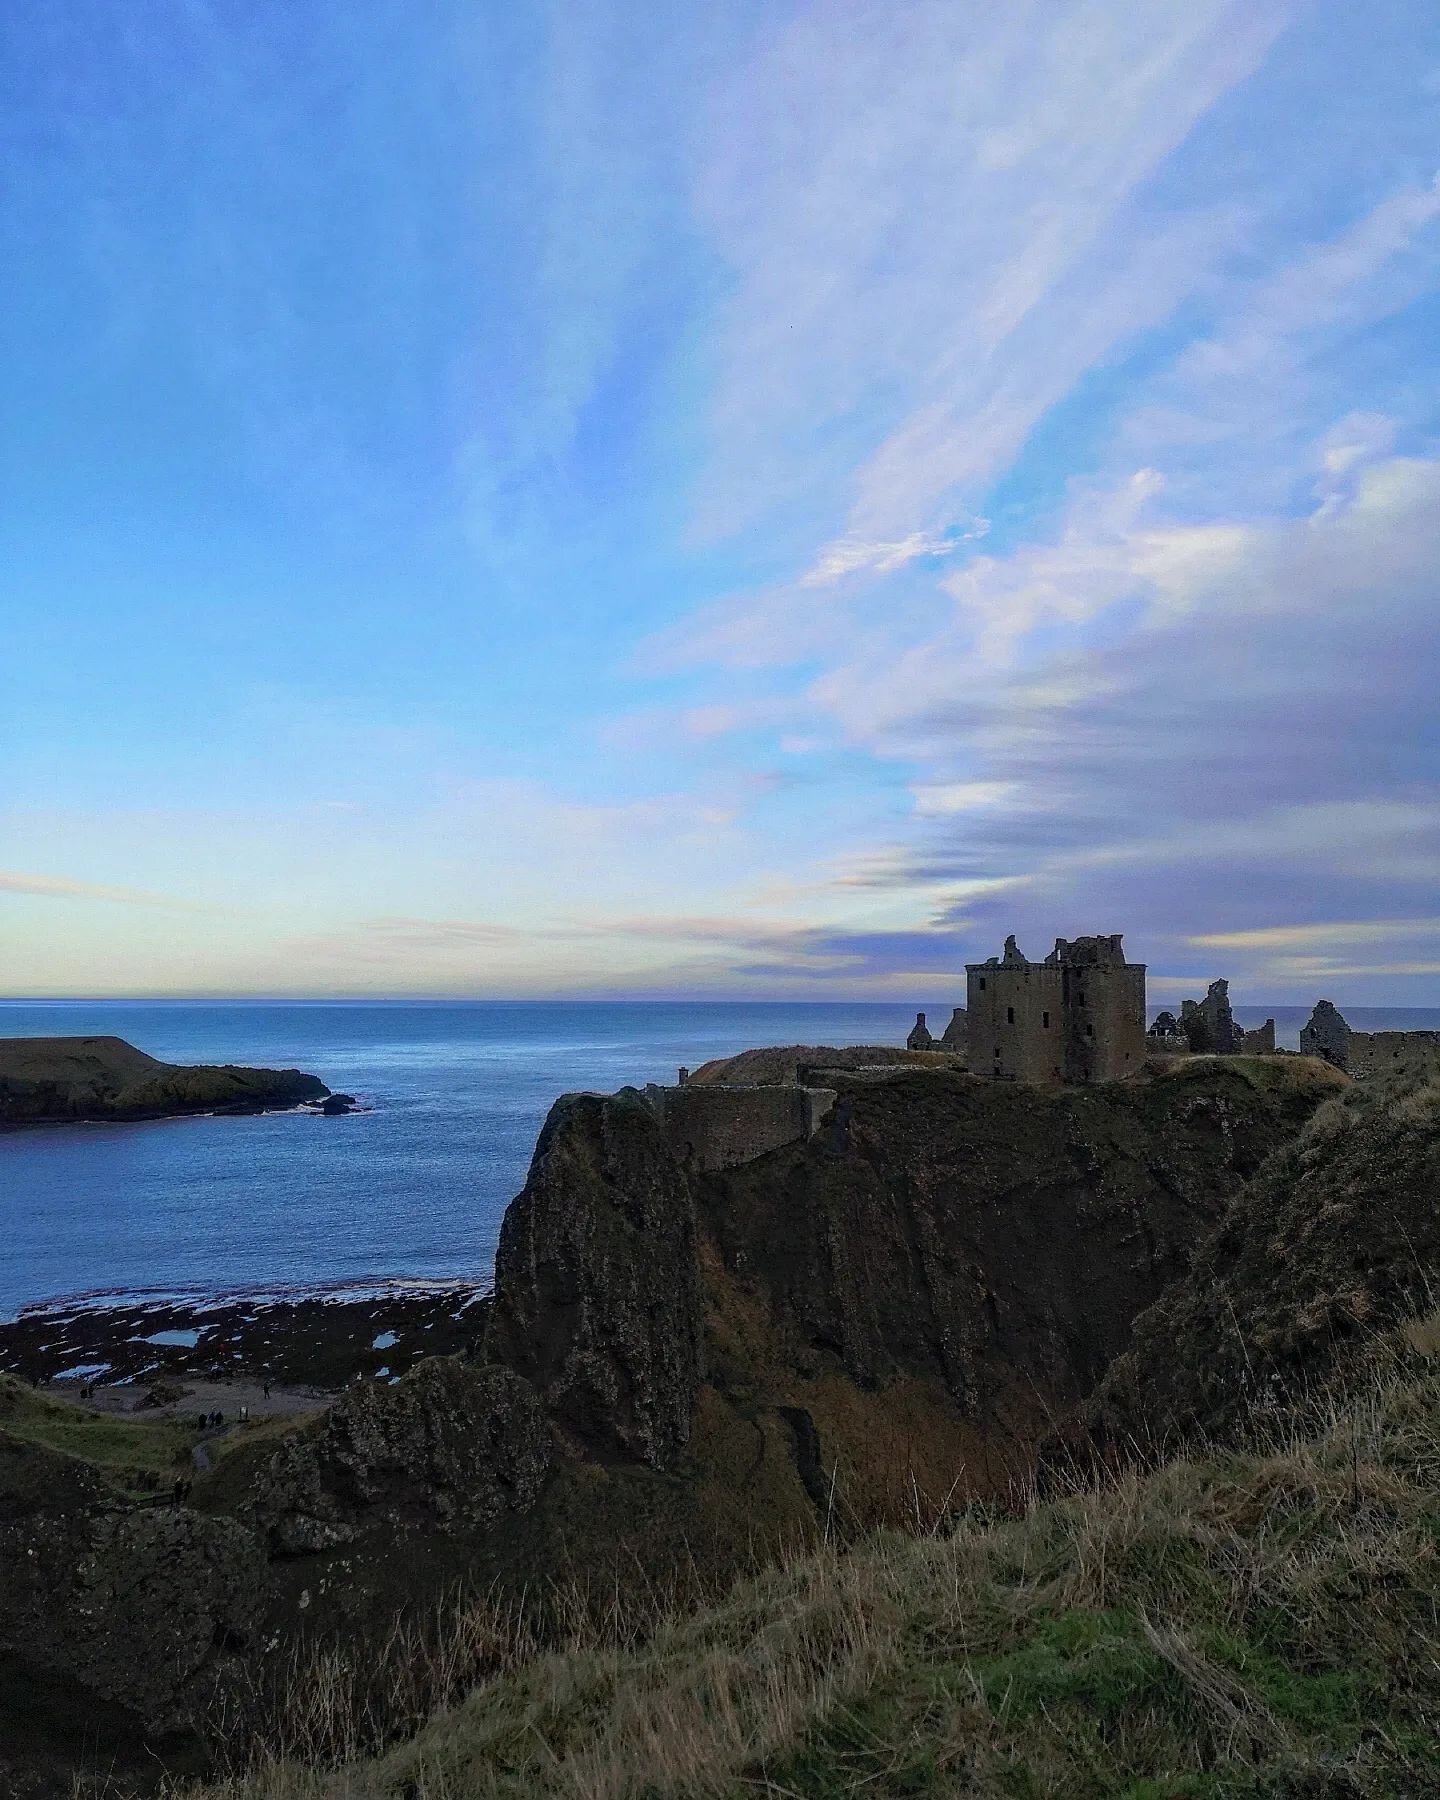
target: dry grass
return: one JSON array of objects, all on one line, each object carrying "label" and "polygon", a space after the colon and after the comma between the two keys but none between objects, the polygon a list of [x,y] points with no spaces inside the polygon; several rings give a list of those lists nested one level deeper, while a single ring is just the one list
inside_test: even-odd
[{"label": "dry grass", "polygon": [[[609,1614],[578,1604],[547,1650],[533,1640],[518,1613],[483,1602],[457,1608],[444,1632],[397,1642],[363,1678],[343,1656],[290,1671],[283,1727],[249,1769],[189,1800],[513,1800],[522,1796],[621,1797],[946,1795],[1180,1800],[1186,1796],[1422,1796],[1440,1792],[1440,1318],[1409,1328],[1373,1355],[1370,1381],[1346,1399],[1316,1404],[1301,1427],[1269,1421],[1249,1452],[1199,1454],[1004,1518],[977,1509],[930,1536],[883,1535],[850,1552],[830,1547],[742,1583],[722,1602],[679,1615],[658,1595],[617,1596]],[[405,1741],[370,1759],[356,1753],[367,1736],[415,1718],[427,1690],[452,1697]]]}]

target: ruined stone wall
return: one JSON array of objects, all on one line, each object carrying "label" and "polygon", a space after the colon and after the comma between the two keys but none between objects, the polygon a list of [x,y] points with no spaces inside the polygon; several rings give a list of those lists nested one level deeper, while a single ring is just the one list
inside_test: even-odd
[{"label": "ruined stone wall", "polygon": [[1323,999],[1316,1003],[1310,1018],[1300,1032],[1299,1046],[1302,1054],[1319,1057],[1342,1069],[1348,1068],[1352,1033],[1347,1022],[1331,1001]]},{"label": "ruined stone wall", "polygon": [[834,1104],[834,1091],[790,1085],[733,1087],[707,1086],[662,1087],[651,1085],[644,1092],[647,1100],[661,1118],[670,1149],[683,1164],[708,1172],[744,1164],[786,1144],[809,1139]]},{"label": "ruined stone wall", "polygon": [[1066,1032],[1064,1070],[1066,1080],[1085,1083],[1118,1079],[1139,1070],[1145,1056],[1145,966],[1121,964],[1063,968]]},{"label": "ruined stone wall", "polygon": [[1350,1031],[1348,1048],[1348,1072],[1358,1080],[1387,1075],[1403,1075],[1426,1079],[1440,1076],[1440,1031],[1383,1032],[1373,1033]]},{"label": "ruined stone wall", "polygon": [[1064,1080],[1063,973],[1056,965],[1009,962],[967,966],[967,1019],[970,1071],[978,1076],[1044,1085]]},{"label": "ruined stone wall", "polygon": [[1266,1020],[1261,1027],[1241,1032],[1240,1052],[1244,1054],[1273,1054],[1276,1048],[1275,1039],[1275,1022],[1272,1018]]},{"label": "ruined stone wall", "polygon": [[1187,1000],[1182,1003],[1181,1026],[1194,1052],[1226,1055],[1238,1053],[1242,1047],[1244,1034],[1235,1022],[1228,995],[1228,982],[1222,978],[1211,983],[1202,1002]]}]

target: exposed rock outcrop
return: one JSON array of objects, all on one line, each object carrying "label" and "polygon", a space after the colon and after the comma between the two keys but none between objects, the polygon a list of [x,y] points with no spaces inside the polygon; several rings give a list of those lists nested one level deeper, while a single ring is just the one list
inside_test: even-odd
[{"label": "exposed rock outcrop", "polygon": [[486,1353],[534,1382],[556,1421],[575,1445],[600,1458],[629,1457],[656,1469],[668,1467],[689,1436],[690,1420],[704,1365],[694,1199],[689,1180],[667,1142],[661,1120],[636,1090],[626,1088],[614,1096],[570,1095],[557,1102],[544,1126],[525,1187],[505,1214],[497,1252],[494,1302],[487,1329]]},{"label": "exposed rock outcrop", "polygon": [[[254,1537],[233,1519],[205,1517],[189,1509],[133,1505],[116,1495],[77,1459],[0,1433],[0,1658],[18,1659],[28,1672],[30,1705],[55,1710],[54,1731],[63,1737],[76,1686],[116,1711],[138,1733],[163,1735],[192,1726],[236,1668],[236,1659],[252,1650],[265,1576],[264,1556]],[[67,1724],[72,1736],[80,1729],[72,1715]]]},{"label": "exposed rock outcrop", "polygon": [[1154,1080],[1042,1091],[995,1086],[939,1071],[907,1073],[877,1084],[836,1076],[839,1095],[831,1122],[809,1144],[704,1180],[699,1189],[704,1230],[718,1248],[728,1300],[710,1277],[712,1359],[719,1379],[793,1405],[829,1371],[847,1383],[851,1458],[890,1454],[885,1429],[892,1389],[927,1385],[927,1444],[970,1449],[963,1475],[954,1460],[946,1477],[979,1494],[1028,1467],[1048,1420],[1077,1405],[1129,1338],[1132,1320],[1187,1268],[1194,1248],[1247,1178],[1296,1131],[1339,1078],[1299,1058],[1272,1076],[1272,1066],[1237,1061],[1185,1063]]},{"label": "exposed rock outcrop", "polygon": [[272,1070],[231,1066],[189,1066],[165,1064],[115,1037],[0,1038],[0,1126],[87,1120],[137,1120],[196,1113],[252,1113],[293,1107],[304,1101],[324,1101],[330,1091],[318,1078],[296,1070]]},{"label": "exposed rock outcrop", "polygon": [[1198,1249],[1187,1273],[1135,1322],[1132,1343],[1107,1372],[1092,1409],[1093,1435],[1105,1445],[1160,1443],[1188,1431],[1224,1432],[1242,1423],[1256,1404],[1292,1395],[1327,1375],[1340,1345],[1434,1307],[1440,1257],[1440,1085],[1394,1094],[1354,1088],[1318,1111],[1300,1138],[1277,1151],[1235,1199]]},{"label": "exposed rock outcrop", "polygon": [[486,1528],[509,1512],[526,1510],[538,1496],[551,1462],[551,1433],[537,1395],[527,1382],[504,1367],[479,1368],[451,1357],[424,1361],[398,1384],[359,1383],[316,1422],[287,1440],[256,1472],[242,1515],[262,1532],[275,1553],[291,1555],[333,1548],[375,1528]]}]

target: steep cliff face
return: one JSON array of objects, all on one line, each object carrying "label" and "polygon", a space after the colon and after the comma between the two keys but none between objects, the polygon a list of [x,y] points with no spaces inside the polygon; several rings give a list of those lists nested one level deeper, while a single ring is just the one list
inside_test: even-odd
[{"label": "steep cliff face", "polygon": [[1091,1429],[1101,1446],[1159,1442],[1197,1430],[1221,1434],[1245,1423],[1256,1405],[1282,1404],[1328,1375],[1340,1351],[1357,1338],[1434,1309],[1440,1288],[1440,1085],[1388,1092],[1360,1084],[1322,1106],[1302,1134],[1269,1160],[1198,1247],[1186,1273],[1135,1322],[1131,1344],[1107,1371],[1092,1406]]},{"label": "steep cliff face", "polygon": [[669,1148],[658,1117],[635,1090],[626,1088],[613,1096],[571,1095],[557,1103],[543,1129],[525,1188],[506,1212],[497,1252],[494,1303],[487,1331],[486,1354],[533,1382],[558,1425],[576,1451],[603,1459],[630,1458],[656,1469],[667,1467],[687,1440],[704,1361],[695,1207],[689,1180]]},{"label": "steep cliff face", "polygon": [[917,1480],[963,1493],[991,1492],[1031,1467],[1035,1448],[1054,1420],[1074,1410],[1128,1339],[1133,1319],[1186,1269],[1194,1249],[1247,1178],[1294,1133],[1339,1076],[1301,1063],[1197,1063],[1150,1081],[1046,1091],[987,1084],[932,1070],[874,1081],[839,1076],[833,1117],[811,1142],[700,1182],[699,1211],[710,1257],[706,1291],[713,1386],[746,1405],[776,1405],[807,1417],[800,1429],[826,1468],[840,1455],[877,1514],[893,1509]]},{"label": "steep cliff face", "polygon": [[[835,1111],[815,1135],[735,1168],[705,1174],[679,1161],[656,1114],[638,1094],[568,1097],[551,1112],[526,1186],[504,1222],[486,1354],[533,1382],[570,1450],[591,1463],[631,1464],[684,1477],[666,1490],[669,1514],[710,1539],[775,1523],[786,1531],[840,1500],[859,1522],[912,1514],[919,1494],[991,1495],[1031,1469],[1036,1448],[1057,1418],[1073,1414],[1128,1337],[1133,1320],[1174,1280],[1239,1188],[1345,1078],[1319,1064],[1232,1059],[1187,1063],[1149,1081],[1046,1091],[983,1083],[944,1069],[834,1076]],[[601,1539],[645,1511],[633,1485],[613,1519],[603,1517],[617,1490],[589,1486],[590,1522]]]}]

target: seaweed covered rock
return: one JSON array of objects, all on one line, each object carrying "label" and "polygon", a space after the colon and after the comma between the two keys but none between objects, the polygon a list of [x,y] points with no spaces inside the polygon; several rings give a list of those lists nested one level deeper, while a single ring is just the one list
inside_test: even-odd
[{"label": "seaweed covered rock", "polygon": [[596,1456],[632,1459],[656,1468],[668,1467],[686,1441],[704,1365],[694,1200],[688,1177],[669,1147],[660,1120],[637,1091],[627,1088],[612,1096],[569,1095],[554,1105],[540,1136],[525,1187],[506,1212],[497,1253],[494,1303],[487,1326],[486,1352],[535,1383],[555,1420],[577,1447]]},{"label": "seaweed covered rock", "polygon": [[490,1527],[509,1512],[526,1510],[539,1495],[551,1462],[551,1434],[533,1388],[504,1367],[478,1368],[453,1358],[428,1358],[398,1384],[357,1383],[317,1421],[292,1436],[256,1471],[244,1516],[262,1531],[272,1549],[282,1555],[302,1554],[349,1543],[364,1531],[405,1526],[437,1529]]},{"label": "seaweed covered rock", "polygon": [[1359,1085],[1325,1103],[1297,1140],[1279,1150],[1234,1199],[1216,1229],[1199,1245],[1189,1272],[1136,1321],[1131,1345],[1106,1374],[1092,1408],[1091,1433],[1101,1446],[1154,1443],[1191,1432],[1224,1433],[1242,1425],[1257,1408],[1285,1404],[1331,1373],[1340,1349],[1356,1339],[1433,1309],[1440,1286],[1440,1083],[1413,1090],[1384,1092]]}]

